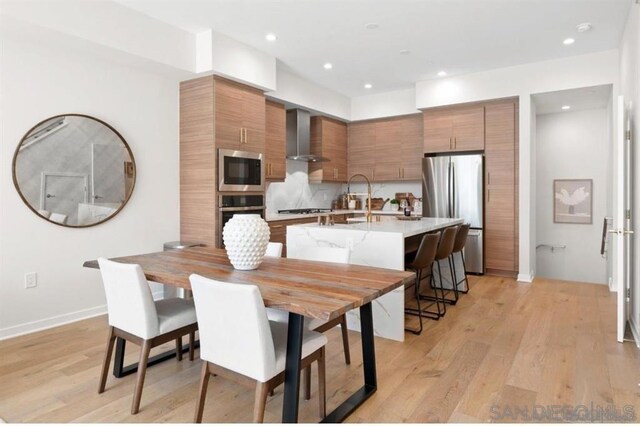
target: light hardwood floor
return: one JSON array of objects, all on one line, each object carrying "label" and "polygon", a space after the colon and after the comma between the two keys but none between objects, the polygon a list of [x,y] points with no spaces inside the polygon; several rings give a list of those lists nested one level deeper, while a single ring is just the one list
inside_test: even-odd
[{"label": "light hardwood floor", "polygon": [[[531,284],[519,284],[508,278],[484,277],[471,279],[471,291],[438,322],[428,321],[421,336],[407,334],[405,343],[376,339],[379,389],[376,394],[349,418],[350,422],[459,422],[488,421],[510,408],[569,404],[632,406],[640,414],[640,352],[633,343],[618,344],[615,340],[615,296],[604,286],[571,283],[540,279]],[[107,334],[106,317],[102,316],[49,330],[0,342],[0,417],[10,422],[191,422],[194,413],[201,361],[170,361],[148,368],[140,413],[135,416],[129,414],[135,376],[118,379],[109,376],[105,394],[97,395],[99,373]],[[359,334],[351,332],[352,365],[344,365],[339,329],[329,332],[327,368],[327,395],[329,411],[361,385],[361,358]],[[204,415],[204,422],[251,422],[254,392],[219,377],[210,380]],[[278,422],[281,416],[282,392],[280,387],[267,403],[265,422]],[[318,422],[314,382],[311,401],[301,401],[300,421]],[[137,347],[130,345],[126,361],[137,360]],[[523,421],[522,417],[502,419],[509,421]]]}]

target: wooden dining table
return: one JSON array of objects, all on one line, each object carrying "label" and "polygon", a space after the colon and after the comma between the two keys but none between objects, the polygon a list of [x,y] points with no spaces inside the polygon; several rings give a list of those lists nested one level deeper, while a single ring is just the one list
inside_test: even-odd
[{"label": "wooden dining table", "polygon": [[[408,272],[346,264],[339,264],[273,257],[266,257],[258,269],[250,271],[235,270],[228,260],[225,250],[206,247],[196,247],[179,250],[174,250],[115,258],[110,260],[140,265],[149,281],[191,290],[189,276],[194,274],[229,283],[250,284],[258,286],[266,307],[287,311],[289,315],[282,419],[283,423],[297,422],[298,417],[302,340],[305,317],[330,321],[353,309],[360,309],[364,385],[326,416],[322,422],[334,423],[343,421],[377,390],[374,333],[371,301],[411,281],[416,276]],[[124,340],[117,346],[114,370],[118,365],[122,373],[124,353]],[[84,263],[84,267],[99,268],[96,259]]]}]

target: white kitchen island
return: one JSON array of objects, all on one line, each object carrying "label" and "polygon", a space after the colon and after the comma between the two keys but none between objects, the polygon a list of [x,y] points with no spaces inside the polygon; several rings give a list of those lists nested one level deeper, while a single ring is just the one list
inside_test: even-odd
[{"label": "white kitchen island", "polygon": [[[405,270],[405,243],[423,234],[463,223],[463,219],[429,218],[423,218],[414,221],[392,220],[368,223],[364,222],[331,225],[305,224],[287,226],[287,249],[288,257],[297,257],[307,247],[338,247],[351,249],[350,263],[360,265],[399,270]],[[400,341],[404,341],[404,289],[400,288],[375,300],[373,304],[374,330],[377,336]],[[359,331],[359,312],[355,310],[348,313],[348,328]]]}]

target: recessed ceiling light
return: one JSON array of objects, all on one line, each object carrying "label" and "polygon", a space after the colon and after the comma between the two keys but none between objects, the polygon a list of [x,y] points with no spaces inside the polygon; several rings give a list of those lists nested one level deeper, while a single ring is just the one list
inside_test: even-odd
[{"label": "recessed ceiling light", "polygon": [[365,26],[365,28],[370,30],[379,28],[379,24],[374,22],[370,22],[372,23],[367,23]]},{"label": "recessed ceiling light", "polygon": [[563,44],[566,45],[570,45],[574,43],[575,41],[575,39],[571,38],[565,38],[567,39],[563,40]]},{"label": "recessed ceiling light", "polygon": [[410,53],[411,52],[407,49],[403,49],[399,51],[400,54],[405,55]]},{"label": "recessed ceiling light", "polygon": [[592,29],[592,24],[587,22],[577,25],[577,30],[579,33],[586,32]]},{"label": "recessed ceiling light", "polygon": [[329,70],[333,68],[333,65],[330,63],[326,63],[323,65],[324,69]]},{"label": "recessed ceiling light", "polygon": [[563,110],[569,110],[571,107],[572,106],[566,105],[565,105],[560,108]]},{"label": "recessed ceiling light", "polygon": [[277,36],[276,35],[272,33],[268,33],[265,37],[266,40],[272,42],[277,40]]},{"label": "recessed ceiling light", "polygon": [[444,71],[441,71],[436,74],[440,77],[443,77],[447,75],[448,74]]},{"label": "recessed ceiling light", "polygon": [[370,89],[372,88],[372,84],[368,83],[366,83],[365,85],[364,83],[364,88],[366,89]]}]

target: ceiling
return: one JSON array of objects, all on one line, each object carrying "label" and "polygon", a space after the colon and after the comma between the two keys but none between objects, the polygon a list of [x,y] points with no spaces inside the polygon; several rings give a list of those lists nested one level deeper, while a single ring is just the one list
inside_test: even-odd
[{"label": "ceiling", "polygon": [[612,94],[612,85],[597,86],[566,90],[543,93],[534,95],[533,98],[535,103],[537,115],[556,113],[561,113],[567,111],[562,109],[562,106],[570,106],[569,111],[575,111],[600,108],[607,108],[610,102]]},{"label": "ceiling", "polygon": [[[413,87],[417,80],[436,78],[439,71],[444,70],[450,75],[454,75],[611,49],[618,47],[632,0],[117,0],[122,4],[193,33],[211,28],[279,58],[279,65],[318,84],[349,96],[355,96]],[[591,31],[579,33],[575,27],[584,21],[593,24]],[[274,33],[278,39],[271,43],[264,38],[267,33]],[[576,42],[569,46],[563,45],[563,40],[570,37]],[[325,70],[322,65],[327,62],[333,63],[333,69]],[[368,23],[378,23],[377,29],[366,29]],[[365,83],[369,83],[374,87],[365,90]]]}]

